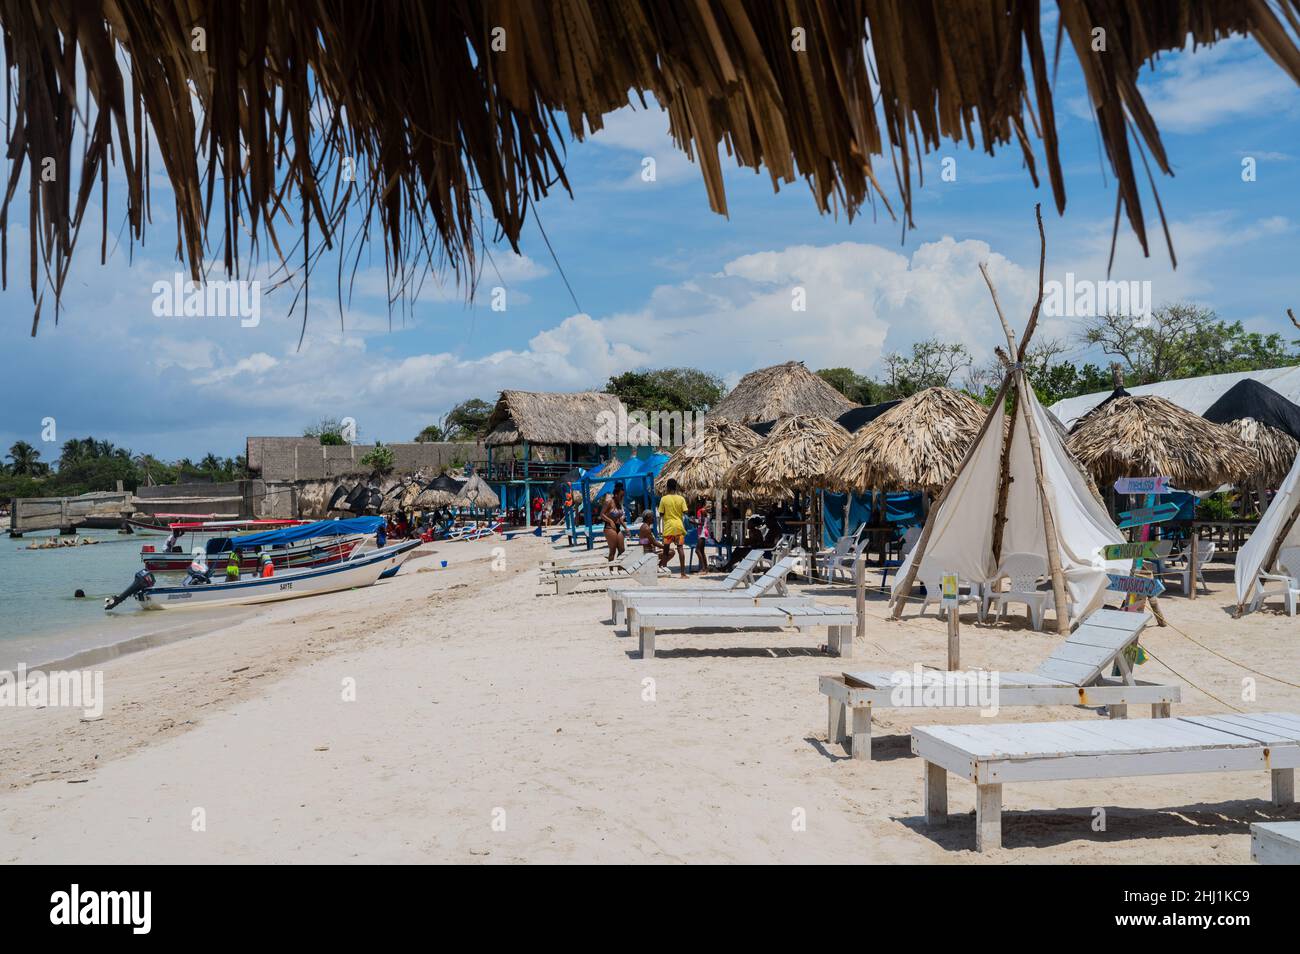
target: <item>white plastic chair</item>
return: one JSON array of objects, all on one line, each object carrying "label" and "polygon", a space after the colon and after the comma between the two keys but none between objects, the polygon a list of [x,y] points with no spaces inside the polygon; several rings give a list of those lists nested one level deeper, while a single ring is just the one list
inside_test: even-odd
[{"label": "white plastic chair", "polygon": [[[1283,597],[1288,615],[1294,617],[1296,613],[1297,600],[1300,596],[1300,547],[1287,547],[1280,551],[1277,562],[1282,574],[1259,571],[1257,591],[1251,605],[1251,612],[1258,610],[1266,598],[1279,595]],[[1277,585],[1265,585],[1271,583]]]},{"label": "white plastic chair", "polygon": [[882,573],[881,584],[882,589],[886,584],[889,570],[900,568],[919,540],[923,529],[922,527],[910,527],[904,532],[900,542],[898,560],[885,560]]},{"label": "white plastic chair", "polygon": [[[939,618],[946,619],[947,610],[942,604],[942,573],[936,573],[933,578],[921,578],[926,591],[920,609],[920,614],[924,616],[925,608],[929,605],[935,604],[939,606]],[[959,579],[957,601],[959,615],[961,603],[976,602],[978,617],[982,622],[985,614],[985,605],[981,590],[980,584]]]},{"label": "white plastic chair", "polygon": [[[1162,580],[1179,581],[1185,595],[1191,592],[1191,567],[1187,555],[1185,554],[1165,562],[1165,568],[1158,574]],[[1208,585],[1204,581],[1203,568],[1211,559],[1216,549],[1216,543],[1198,541],[1195,567],[1198,581],[1208,592]]]},{"label": "white plastic chair", "polygon": [[[997,605],[997,620],[1001,621],[1006,606],[1010,603],[1022,603],[1027,607],[1033,629],[1041,631],[1043,612],[1052,598],[1052,591],[1040,589],[1040,581],[1045,577],[1048,567],[1046,558],[1036,554],[1020,552],[1006,555],[995,578],[984,595],[984,614],[986,618],[991,605]],[[1010,590],[998,592],[995,588],[1003,577],[1010,578]]]}]

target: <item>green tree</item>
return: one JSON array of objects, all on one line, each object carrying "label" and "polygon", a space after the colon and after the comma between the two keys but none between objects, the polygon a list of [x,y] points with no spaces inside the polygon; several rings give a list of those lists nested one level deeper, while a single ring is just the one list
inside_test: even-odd
[{"label": "green tree", "polygon": [[681,367],[627,372],[609,378],[604,391],[615,395],[631,410],[670,412],[704,412],[721,400],[725,392],[721,379],[715,375],[698,369]]},{"label": "green tree", "polygon": [[948,387],[958,372],[972,367],[972,357],[966,347],[959,343],[945,343],[936,337],[913,343],[910,353],[888,352],[882,358],[886,378],[885,395],[886,399],[905,398],[927,388],[939,386]]},{"label": "green tree", "polygon": [[344,435],[344,425],[338,419],[331,417],[325,417],[315,424],[304,428],[303,437],[317,438],[322,445],[335,446],[342,446],[348,443]]},{"label": "green tree", "polygon": [[49,465],[40,461],[41,452],[32,445],[25,441],[20,440],[11,445],[7,456],[11,463],[8,468],[8,472],[15,476],[38,477],[48,473]]},{"label": "green tree", "polygon": [[884,400],[884,388],[873,380],[846,367],[817,370],[816,374],[850,400],[863,405],[874,404]]},{"label": "green tree", "polygon": [[442,420],[443,440],[452,441],[474,440],[485,436],[487,432],[487,424],[495,405],[481,399],[473,398],[461,402],[452,408]]},{"label": "green tree", "polygon": [[1222,321],[1213,310],[1186,303],[1171,303],[1156,308],[1150,316],[1126,315],[1105,315],[1087,322],[1080,336],[1081,343],[1097,347],[1120,362],[1126,384],[1139,385],[1174,379],[1220,373],[1257,370],[1295,364],[1300,358],[1279,333],[1263,334],[1246,331],[1240,321]]},{"label": "green tree", "polygon": [[364,466],[371,468],[373,474],[377,477],[382,477],[391,473],[395,465],[395,460],[392,450],[380,442],[376,442],[375,447],[361,458],[360,463]]},{"label": "green tree", "polygon": [[415,442],[443,442],[445,438],[443,427],[438,424],[432,424],[423,428],[414,438]]}]

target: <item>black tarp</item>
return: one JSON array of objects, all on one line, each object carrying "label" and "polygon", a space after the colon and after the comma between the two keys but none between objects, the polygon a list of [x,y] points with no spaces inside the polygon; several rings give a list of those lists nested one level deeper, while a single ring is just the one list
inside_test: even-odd
[{"label": "black tarp", "polygon": [[1225,424],[1248,417],[1284,432],[1300,441],[1300,407],[1273,389],[1253,379],[1247,378],[1238,382],[1213,403],[1203,416],[1214,423]]}]

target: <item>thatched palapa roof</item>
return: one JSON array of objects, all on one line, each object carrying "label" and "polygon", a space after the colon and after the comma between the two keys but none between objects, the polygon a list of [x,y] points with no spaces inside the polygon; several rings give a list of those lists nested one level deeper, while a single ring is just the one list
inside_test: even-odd
[{"label": "thatched palapa roof", "polygon": [[1208,490],[1224,484],[1243,482],[1259,469],[1257,453],[1236,432],[1183,409],[1164,398],[1151,395],[1134,396],[1118,392],[1078,421],[1070,437],[1068,447],[1102,487],[1112,486],[1119,477],[1168,476],[1177,488],[1191,491]]},{"label": "thatched palapa roof", "polygon": [[727,487],[761,497],[777,498],[823,486],[829,471],[849,440],[849,433],[831,419],[808,415],[797,415],[782,419],[761,443],[743,455],[723,478]]},{"label": "thatched palapa roof", "polygon": [[704,421],[690,441],[676,450],[660,471],[654,486],[659,493],[665,492],[667,479],[676,479],[681,490],[688,493],[711,494],[725,487],[725,475],[744,453],[758,445],[762,438],[746,425],[724,419]]},{"label": "thatched palapa roof", "polygon": [[[627,418],[628,412],[615,395],[602,392],[532,392],[508,389],[502,391],[488,422],[489,433],[484,443],[489,446],[501,446],[528,442],[535,445],[595,444],[606,446],[623,443],[639,446],[656,445],[658,440],[643,424]],[[611,433],[617,432],[621,419],[624,423],[626,441],[610,440]]]},{"label": "thatched palapa roof", "polygon": [[876,490],[892,491],[915,490],[938,493],[953,476],[988,414],[988,409],[963,393],[949,388],[932,387],[911,396],[855,432],[828,475],[828,483],[834,490],[862,492]]},{"label": "thatched palapa roof", "polygon": [[1285,479],[1300,452],[1300,443],[1288,433],[1258,421],[1247,416],[1221,425],[1235,432],[1256,453],[1258,464],[1250,479],[1261,481],[1266,487],[1277,488]]},{"label": "thatched palapa roof", "polygon": [[[727,212],[719,146],[744,167],[767,167],[774,185],[806,179],[818,209],[855,214],[874,195],[911,225],[913,170],[946,139],[994,150],[1015,144],[1035,185],[1043,163],[1059,212],[1067,201],[1052,96],[1053,56],[1044,49],[1039,0],[947,0],[943,3],[812,0],[746,4],[722,0],[668,6],[656,0],[427,2],[423,0],[318,0],[312,3],[168,0],[17,0],[0,4],[13,110],[6,127],[13,173],[0,224],[7,235],[9,198],[24,194],[30,207],[33,301],[43,265],[57,300],[92,189],[110,189],[109,163],[122,163],[128,240],[141,241],[148,220],[148,136],[154,137],[175,197],[178,253],[199,281],[211,250],[233,274],[244,256],[263,247],[298,267],[376,220],[399,295],[428,262],[472,281],[481,236],[498,232],[517,250],[530,202],[567,185],[564,135],[580,140],[603,125],[604,114],[651,96],[666,109],[672,138],[699,164],[712,208]],[[1160,52],[1249,33],[1290,76],[1300,82],[1300,50],[1278,14],[1295,30],[1300,0],[1073,2],[1060,4],[1058,38],[1078,56],[1121,206],[1145,251],[1148,242],[1130,144],[1141,147],[1160,171],[1171,173],[1165,149],[1136,81],[1140,67]],[[18,175],[57,156],[61,174],[15,193]],[[872,158],[888,154],[898,198],[891,204],[878,181]],[[1111,44],[1103,56],[1091,52],[1097,29]]]},{"label": "thatched palapa roof", "polygon": [[799,361],[791,361],[750,372],[741,379],[735,388],[707,413],[708,420],[724,419],[746,424],[762,423],[793,415],[820,416],[832,419],[858,406]]},{"label": "thatched palapa roof", "polygon": [[500,500],[498,496],[491,488],[476,472],[470,476],[453,501],[453,505],[461,507],[472,507],[480,509],[494,509],[500,506]]}]

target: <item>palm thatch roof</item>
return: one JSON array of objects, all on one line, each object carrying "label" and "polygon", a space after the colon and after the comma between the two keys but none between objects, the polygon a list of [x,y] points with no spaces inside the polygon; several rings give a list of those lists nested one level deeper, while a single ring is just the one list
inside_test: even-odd
[{"label": "palm thatch roof", "polygon": [[1209,490],[1224,484],[1243,482],[1259,469],[1257,452],[1232,429],[1213,423],[1155,395],[1132,396],[1126,393],[1114,395],[1077,422],[1067,447],[1104,488],[1120,477],[1168,475],[1176,487],[1187,490]]},{"label": "palm thatch roof", "polygon": [[828,472],[850,439],[848,432],[830,418],[807,415],[796,415],[782,419],[762,442],[741,456],[723,478],[727,487],[759,497],[778,498],[824,486]]},{"label": "palm thatch roof", "polygon": [[807,369],[803,362],[791,361],[750,372],[741,379],[735,388],[707,413],[707,420],[725,419],[745,424],[762,423],[793,415],[812,415],[835,419],[846,411],[859,406],[847,398],[823,379]]},{"label": "palm thatch roof", "polygon": [[[519,444],[525,441],[535,445],[595,444],[606,446],[623,443],[641,446],[658,444],[657,440],[648,428],[637,420],[627,420],[628,412],[616,395],[603,392],[533,392],[504,389],[487,423],[489,431],[484,444],[491,446]],[[620,420],[624,422],[625,433],[619,435]]]},{"label": "palm thatch roof", "polygon": [[676,450],[660,471],[655,484],[657,492],[664,493],[668,479],[675,479],[682,490],[688,493],[711,494],[723,488],[726,474],[745,452],[757,446],[761,441],[760,436],[746,425],[724,419],[705,420],[688,442]]},{"label": "palm thatch roof", "polygon": [[1267,487],[1277,488],[1283,482],[1300,452],[1300,442],[1286,432],[1258,421],[1250,417],[1245,417],[1220,425],[1235,432],[1255,453],[1258,459],[1258,466],[1250,478],[1261,482]]},{"label": "palm thatch roof", "polygon": [[461,507],[472,507],[482,509],[494,509],[500,506],[500,500],[498,496],[484,480],[477,474],[472,474],[461,489],[458,495],[454,498],[453,505]]},{"label": "palm thatch roof", "polygon": [[[672,138],[699,165],[712,209],[727,213],[719,146],[744,167],[766,167],[774,185],[805,179],[818,210],[854,213],[877,196],[893,216],[872,158],[888,155],[904,227],[912,224],[913,172],[944,141],[978,143],[985,152],[1017,146],[1036,186],[1043,165],[1059,212],[1067,201],[1051,91],[1054,60],[1043,47],[1040,0],[948,0],[944,4],[830,0],[745,4],[721,0],[667,6],[655,0],[426,2],[422,0],[198,3],[191,0],[5,0],[0,9],[13,107],[6,133],[12,170],[0,222],[7,237],[9,200],[27,195],[32,249],[30,281],[39,322],[42,268],[56,303],[94,186],[115,187],[109,163],[123,165],[128,240],[142,241],[149,214],[149,136],[155,140],[174,193],[178,254],[198,282],[211,250],[233,274],[244,257],[268,247],[282,260],[309,269],[324,247],[347,248],[376,221],[397,296],[419,281],[425,266],[449,267],[470,286],[482,236],[499,232],[517,250],[531,201],[569,185],[564,170],[565,136],[578,140],[603,126],[604,114],[651,96],[665,109]],[[1131,147],[1168,175],[1171,163],[1137,84],[1138,70],[1160,52],[1248,33],[1292,79],[1300,81],[1300,53],[1295,40],[1300,0],[1060,4],[1057,41],[1076,50],[1122,209],[1145,250],[1148,242]],[[20,174],[56,157],[61,174],[16,191]],[[1110,44],[1104,56],[1092,52],[1097,30]]]},{"label": "palm thatch roof", "polygon": [[841,491],[914,490],[938,493],[953,476],[988,414],[988,409],[962,392],[942,387],[931,387],[911,396],[855,432],[827,476],[829,486]]}]

